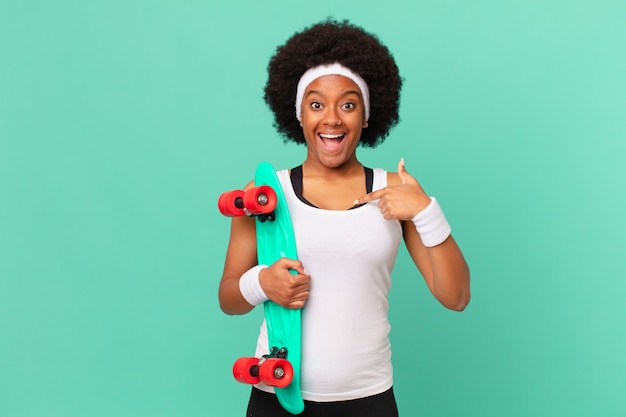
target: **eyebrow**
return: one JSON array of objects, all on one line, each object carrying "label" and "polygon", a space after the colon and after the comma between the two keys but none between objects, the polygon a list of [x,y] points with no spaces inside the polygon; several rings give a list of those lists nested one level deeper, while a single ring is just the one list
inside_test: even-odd
[{"label": "eyebrow", "polygon": [[[361,93],[359,91],[355,90],[348,90],[343,93],[342,92],[342,96],[348,96],[346,95],[354,94],[360,97],[361,97]],[[305,98],[306,97],[312,94],[318,94],[322,96],[324,96],[325,95],[321,92],[317,90],[310,90],[305,94]]]}]

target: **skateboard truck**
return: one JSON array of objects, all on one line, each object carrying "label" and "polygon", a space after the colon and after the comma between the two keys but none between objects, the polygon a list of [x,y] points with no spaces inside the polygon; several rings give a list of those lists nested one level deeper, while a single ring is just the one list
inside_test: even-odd
[{"label": "skateboard truck", "polygon": [[[254,376],[258,376],[258,370],[262,363],[269,359],[286,359],[288,351],[284,348],[272,347],[270,353],[262,356],[259,358],[258,363],[251,372]],[[280,376],[277,375],[279,378],[284,376],[284,370],[280,369]]]},{"label": "skateboard truck", "polygon": [[[274,221],[275,219],[275,215],[273,211],[271,213],[265,214],[256,215],[259,221],[261,222],[270,221]],[[253,216],[255,216],[254,214],[250,214],[251,218]]]},{"label": "skateboard truck", "polygon": [[271,358],[275,358],[286,359],[288,354],[288,350],[284,347],[280,348],[276,347],[272,347],[270,353],[261,357],[264,359]]},{"label": "skateboard truck", "polygon": [[256,186],[245,191],[235,190],[222,194],[218,201],[218,206],[221,213],[226,216],[232,217],[245,215],[251,217],[257,217],[260,222],[271,221],[276,220],[275,211],[277,200],[276,192],[270,186]]},{"label": "skateboard truck", "polygon": [[[285,348],[272,347],[270,353],[262,356],[259,360],[256,370],[258,376],[258,371],[263,363],[268,359],[287,359],[288,350]],[[275,378],[280,379],[284,378],[286,374],[285,369],[281,367],[276,367],[273,372]]]},{"label": "skateboard truck", "polygon": [[272,347],[271,352],[259,358],[241,358],[236,361],[233,367],[233,374],[236,380],[243,383],[252,384],[256,384],[262,382],[267,385],[282,388],[286,387],[292,382],[294,375],[294,371],[292,366],[286,358],[288,352],[286,348]]},{"label": "skateboard truck", "polygon": [[[249,201],[242,201],[241,204],[247,206],[251,206],[250,210],[245,207],[243,208],[246,215],[252,217],[256,216],[260,222],[271,221],[275,221],[275,214],[274,209],[276,205],[276,197],[274,191],[268,187],[264,187],[260,190],[256,192],[256,187],[251,190],[251,194],[248,194],[249,198]],[[250,204],[253,202],[257,204]]]}]

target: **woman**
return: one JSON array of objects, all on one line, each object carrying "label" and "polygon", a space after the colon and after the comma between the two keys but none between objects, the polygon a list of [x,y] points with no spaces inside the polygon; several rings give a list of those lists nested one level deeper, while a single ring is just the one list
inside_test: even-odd
[{"label": "woman", "polygon": [[[277,172],[287,197],[295,233],[299,259],[282,259],[271,265],[257,265],[254,219],[247,217],[234,218],[219,294],[221,308],[228,314],[245,314],[268,299],[288,308],[303,309],[302,393],[306,404],[303,416],[398,416],[393,386],[388,316],[388,294],[391,284],[390,274],[402,239],[433,295],[447,308],[462,311],[469,301],[469,270],[461,252],[450,234],[450,228],[436,200],[428,196],[400,161],[397,174],[364,167],[356,157],[357,146],[374,147],[383,141],[398,120],[398,107],[401,82],[394,59],[376,37],[349,23],[329,20],[297,33],[279,48],[269,63],[265,99],[274,113],[277,130],[288,140],[306,144],[307,152],[304,162],[296,168]],[[248,416],[290,416],[278,403],[271,388],[259,383],[253,390],[248,407]],[[268,352],[265,322],[258,337],[257,356]]]}]

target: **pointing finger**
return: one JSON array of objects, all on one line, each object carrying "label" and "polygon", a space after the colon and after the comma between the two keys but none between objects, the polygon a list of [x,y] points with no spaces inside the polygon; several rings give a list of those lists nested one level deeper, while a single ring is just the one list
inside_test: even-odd
[{"label": "pointing finger", "polygon": [[365,203],[379,199],[380,199],[385,192],[385,188],[369,193],[362,197],[354,201],[354,205],[364,204]]}]

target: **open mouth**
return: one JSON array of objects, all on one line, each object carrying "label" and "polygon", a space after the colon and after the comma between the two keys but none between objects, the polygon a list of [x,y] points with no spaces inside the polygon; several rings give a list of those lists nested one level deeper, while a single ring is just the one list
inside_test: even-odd
[{"label": "open mouth", "polygon": [[325,147],[329,150],[335,150],[339,149],[343,140],[345,136],[344,134],[318,134],[323,143]]}]

